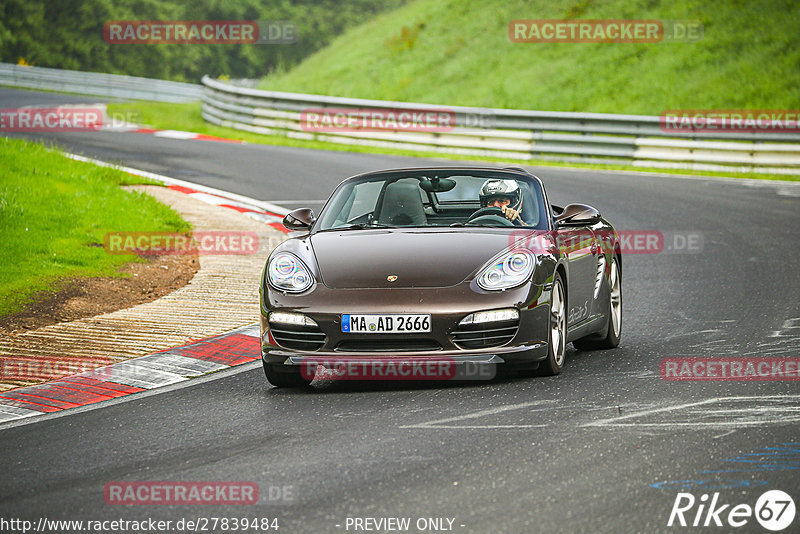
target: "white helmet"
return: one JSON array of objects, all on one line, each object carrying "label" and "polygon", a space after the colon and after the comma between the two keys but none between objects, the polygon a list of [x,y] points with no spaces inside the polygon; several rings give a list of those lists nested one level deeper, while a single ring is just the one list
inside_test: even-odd
[{"label": "white helmet", "polygon": [[481,187],[479,195],[481,207],[487,207],[490,201],[498,197],[507,197],[510,201],[509,207],[519,211],[522,204],[522,197],[520,188],[516,180],[508,179],[488,179]]}]

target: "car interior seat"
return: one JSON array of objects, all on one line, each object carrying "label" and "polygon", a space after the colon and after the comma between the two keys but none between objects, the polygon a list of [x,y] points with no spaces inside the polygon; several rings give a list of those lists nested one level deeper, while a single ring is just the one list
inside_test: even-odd
[{"label": "car interior seat", "polygon": [[424,206],[420,194],[419,186],[415,183],[398,181],[390,184],[386,187],[377,219],[379,224],[398,226],[427,226],[427,219],[424,210]]},{"label": "car interior seat", "polygon": [[534,199],[535,198],[527,185],[528,184],[522,184],[521,188],[523,201],[523,204],[521,212],[521,216],[528,226],[537,227],[539,226],[540,220],[539,207],[537,203]]}]

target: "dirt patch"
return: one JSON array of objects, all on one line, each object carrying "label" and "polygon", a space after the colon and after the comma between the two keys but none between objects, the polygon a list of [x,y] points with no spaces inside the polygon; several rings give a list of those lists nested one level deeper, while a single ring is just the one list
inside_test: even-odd
[{"label": "dirt patch", "polygon": [[65,281],[56,292],[47,292],[21,312],[0,318],[0,335],[20,332],[58,323],[89,317],[130,307],[155,300],[186,285],[200,268],[197,256],[175,255],[167,255],[148,259],[142,263],[129,263],[118,270],[131,276],[124,278],[78,278]]}]

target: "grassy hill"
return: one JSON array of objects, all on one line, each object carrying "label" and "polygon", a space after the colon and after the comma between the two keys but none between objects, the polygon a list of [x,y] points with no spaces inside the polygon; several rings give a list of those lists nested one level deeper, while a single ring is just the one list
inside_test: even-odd
[{"label": "grassy hill", "polygon": [[[656,115],[667,109],[800,109],[800,2],[779,0],[607,0],[599,3],[586,0],[416,0],[399,9],[378,16],[345,33],[290,71],[263,79],[261,88],[298,92],[444,104],[544,110],[630,113]],[[508,23],[515,19],[632,19],[699,20],[704,26],[704,38],[698,42],[622,43],[512,43],[508,36]]]}]

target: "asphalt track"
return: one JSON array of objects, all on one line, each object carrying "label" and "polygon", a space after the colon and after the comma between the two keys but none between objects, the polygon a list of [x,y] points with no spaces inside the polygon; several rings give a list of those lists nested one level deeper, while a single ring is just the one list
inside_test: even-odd
[{"label": "asphalt track", "polygon": [[[800,187],[790,184],[535,168],[555,204],[578,201],[594,205],[621,230],[658,230],[670,237],[662,253],[625,255],[623,341],[614,351],[576,352],[570,346],[564,373],[555,378],[509,379],[487,383],[333,383],[304,392],[272,389],[256,365],[99,407],[0,429],[0,518],[76,520],[221,517],[278,518],[281,532],[356,532],[346,518],[399,517],[452,519],[455,532],[600,532],[731,531],[732,527],[668,528],[666,524],[678,492],[719,494],[720,503],[753,505],[764,490],[785,490],[800,506],[800,388],[797,381],[678,382],[659,378],[659,361],[669,357],[748,356],[797,357],[800,344],[800,281],[797,256],[800,245]],[[158,138],[147,134],[107,133],[39,135],[68,150],[292,207],[304,204],[316,208],[340,179],[365,170],[442,163],[436,160]],[[104,484],[117,481],[249,481],[260,485],[261,501],[253,506],[111,506],[103,501]],[[0,90],[2,107],[63,101],[67,95]],[[703,250],[687,253],[674,250],[673,233],[699,235]],[[270,500],[269,487],[291,487],[291,498]],[[736,532],[764,532],[754,518]],[[800,517],[786,531],[800,531]],[[693,521],[697,506],[685,515]]]}]

